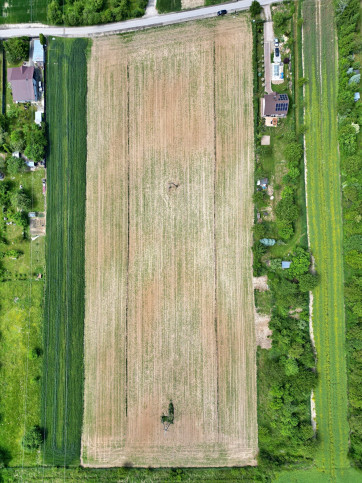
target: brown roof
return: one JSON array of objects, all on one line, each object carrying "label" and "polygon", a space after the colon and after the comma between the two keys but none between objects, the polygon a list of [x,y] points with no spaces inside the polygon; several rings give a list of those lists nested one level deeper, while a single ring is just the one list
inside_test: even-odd
[{"label": "brown roof", "polygon": [[289,103],[289,99],[287,94],[280,94],[273,92],[275,93],[269,94],[264,96],[264,111],[263,116],[286,116],[288,111]]},{"label": "brown roof", "polygon": [[33,79],[34,71],[34,67],[21,66],[21,67],[12,68],[8,68],[7,73],[7,80],[11,83],[12,89],[12,93],[14,102],[36,101]]}]

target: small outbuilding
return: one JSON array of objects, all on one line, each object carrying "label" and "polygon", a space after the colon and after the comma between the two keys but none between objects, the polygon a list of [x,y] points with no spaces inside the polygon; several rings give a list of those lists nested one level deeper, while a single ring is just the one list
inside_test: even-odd
[{"label": "small outbuilding", "polygon": [[35,123],[39,125],[41,124],[42,120],[42,114],[44,114],[40,111],[36,111],[35,114]]},{"label": "small outbuilding", "polygon": [[33,42],[33,62],[37,64],[42,67],[44,64],[44,49],[42,45],[41,44],[39,39],[35,39]]},{"label": "small outbuilding", "polygon": [[290,261],[282,261],[282,269],[289,269],[290,267],[292,262]]},{"label": "small outbuilding", "polygon": [[257,181],[257,186],[259,186],[263,189],[266,189],[268,185],[268,180],[269,182],[268,178],[262,178],[258,180]]},{"label": "small outbuilding", "polygon": [[359,99],[360,101],[360,93],[358,92],[357,91],[354,95],[354,100],[356,103]]}]

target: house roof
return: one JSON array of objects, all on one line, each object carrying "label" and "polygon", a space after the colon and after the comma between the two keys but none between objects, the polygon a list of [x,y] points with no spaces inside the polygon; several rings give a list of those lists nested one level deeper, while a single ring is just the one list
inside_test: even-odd
[{"label": "house roof", "polygon": [[279,116],[286,115],[288,111],[289,103],[289,99],[287,94],[280,94],[273,92],[275,93],[269,94],[264,96],[264,116],[275,116],[275,115]]},{"label": "house roof", "polygon": [[41,44],[39,39],[35,39],[34,42],[33,61],[36,62],[43,62],[44,60],[44,50],[42,45]]},{"label": "house roof", "polygon": [[291,261],[282,261],[282,269],[289,269],[291,264]]},{"label": "house roof", "polygon": [[36,101],[33,80],[34,71],[34,67],[21,66],[21,67],[12,68],[8,68],[7,73],[7,80],[11,83],[12,89],[12,93],[14,102]]}]

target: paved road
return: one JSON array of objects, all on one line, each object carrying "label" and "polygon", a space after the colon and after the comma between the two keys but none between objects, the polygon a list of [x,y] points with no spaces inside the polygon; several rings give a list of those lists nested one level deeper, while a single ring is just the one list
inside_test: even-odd
[{"label": "paved road", "polygon": [[[230,13],[245,10],[250,7],[252,0],[243,0],[209,7],[203,7],[198,9],[167,14],[140,18],[121,22],[101,25],[82,27],[51,27],[40,24],[21,24],[3,25],[0,29],[0,38],[6,38],[20,36],[38,37],[40,32],[47,36],[76,37],[80,37],[97,36],[117,33],[183,22],[215,16],[218,10],[225,9]],[[270,4],[272,0],[258,0],[262,6]],[[283,1],[281,0],[274,0],[274,3]]]}]

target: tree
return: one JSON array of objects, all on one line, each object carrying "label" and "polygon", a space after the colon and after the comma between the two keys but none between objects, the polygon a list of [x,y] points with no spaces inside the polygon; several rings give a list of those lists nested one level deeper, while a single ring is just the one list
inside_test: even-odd
[{"label": "tree", "polygon": [[46,45],[46,36],[45,38],[44,34],[40,33],[39,35],[39,39],[40,43],[42,46]]},{"label": "tree", "polygon": [[355,128],[351,125],[346,125],[340,129],[339,134],[339,141],[342,151],[347,155],[352,155],[356,152],[357,148],[357,138]]},{"label": "tree", "polygon": [[9,198],[9,188],[7,183],[3,181],[3,182],[0,183],[0,204],[1,206],[5,206],[8,202]]},{"label": "tree", "polygon": [[284,221],[288,223],[291,223],[297,219],[299,215],[299,210],[298,208],[289,197],[280,200],[277,205],[276,210],[276,215],[278,219],[278,221]]},{"label": "tree", "polygon": [[299,275],[298,279],[299,283],[299,288],[301,292],[308,292],[314,289],[318,284],[318,277],[310,273],[306,273],[306,274]]},{"label": "tree", "polygon": [[283,12],[279,11],[276,11],[273,16],[273,20],[275,27],[279,28],[283,26],[287,19],[289,18],[287,14]]},{"label": "tree", "polygon": [[10,139],[10,145],[13,151],[16,151],[23,152],[23,151],[25,147],[25,140],[23,131],[20,129],[16,129],[11,132]]},{"label": "tree", "polygon": [[14,209],[16,209],[20,211],[23,210],[27,210],[30,208],[31,204],[31,200],[23,190],[18,190],[20,191],[16,191],[11,194],[11,203]]},{"label": "tree", "polygon": [[29,54],[29,41],[30,41],[29,37],[15,37],[17,38],[12,38],[6,41],[5,42],[5,49],[7,56],[7,60],[12,64],[16,64],[22,62],[20,61],[28,60]]},{"label": "tree", "polygon": [[304,77],[302,77],[298,79],[298,86],[301,87],[307,83],[308,81],[308,79]]},{"label": "tree", "polygon": [[309,252],[300,247],[298,247],[295,251],[291,265],[289,271],[290,275],[297,277],[304,274],[309,271],[310,261],[310,256]]},{"label": "tree", "polygon": [[53,0],[48,6],[47,11],[48,20],[50,24],[56,24],[54,25],[61,24],[63,21],[63,17],[61,9],[57,1]]},{"label": "tree", "polygon": [[293,141],[295,142],[290,142],[286,147],[284,151],[284,153],[288,161],[293,162],[299,162],[303,155],[303,148],[301,144],[297,142]]},{"label": "tree", "polygon": [[18,173],[20,172],[24,172],[26,168],[26,166],[23,159],[12,156],[7,159],[6,164],[7,162],[7,172],[9,176],[14,176]]},{"label": "tree", "polygon": [[45,147],[47,144],[44,128],[34,124],[27,134],[27,140],[26,138],[27,145],[24,151],[26,157],[35,161],[39,161],[43,159],[45,154]]},{"label": "tree", "polygon": [[257,15],[259,15],[261,12],[262,8],[260,4],[257,0],[253,0],[252,4],[251,2],[250,10],[251,16],[254,17]]},{"label": "tree", "polygon": [[31,451],[39,448],[43,441],[43,434],[41,430],[38,426],[33,426],[26,432],[23,438],[22,442],[22,446],[27,450]]},{"label": "tree", "polygon": [[362,269],[362,252],[357,250],[352,250],[347,253],[347,254],[345,258],[346,262],[350,266],[355,269]]}]

